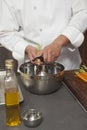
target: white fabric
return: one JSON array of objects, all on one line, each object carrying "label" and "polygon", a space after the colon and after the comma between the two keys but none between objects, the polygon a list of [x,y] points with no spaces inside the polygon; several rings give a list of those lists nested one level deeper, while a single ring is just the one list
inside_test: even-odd
[{"label": "white fabric", "polygon": [[[11,50],[14,57],[15,58],[20,62],[18,63],[22,63],[24,62],[25,52],[25,47],[30,44],[34,45],[33,44],[29,42],[24,40],[24,36],[25,37],[38,43],[42,46],[42,48],[49,44],[56,38],[61,34],[66,35],[64,36],[68,37],[71,42],[71,45],[64,47],[63,48],[61,54],[57,60],[65,66],[65,69],[71,69],[78,68],[81,62],[81,59],[77,48],[81,45],[84,39],[83,32],[86,30],[87,26],[87,0],[16,0],[0,0],[0,43],[7,48]],[[21,26],[20,30],[19,26]]]}]

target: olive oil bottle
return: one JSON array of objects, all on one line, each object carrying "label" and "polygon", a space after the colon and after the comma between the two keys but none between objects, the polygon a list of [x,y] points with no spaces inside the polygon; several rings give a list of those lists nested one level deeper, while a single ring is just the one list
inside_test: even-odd
[{"label": "olive oil bottle", "polygon": [[20,109],[19,98],[18,83],[17,78],[14,71],[14,61],[13,59],[9,59],[5,61],[6,75],[4,79],[5,87],[5,98],[6,114],[6,125],[9,126],[16,126],[20,125],[21,122],[20,117]]}]

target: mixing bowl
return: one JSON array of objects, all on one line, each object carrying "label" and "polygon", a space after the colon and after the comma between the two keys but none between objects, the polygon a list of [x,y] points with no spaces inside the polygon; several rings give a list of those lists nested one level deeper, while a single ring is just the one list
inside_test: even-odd
[{"label": "mixing bowl", "polygon": [[21,79],[26,89],[33,93],[38,94],[47,94],[51,93],[55,91],[59,88],[60,88],[62,79],[63,79],[64,75],[64,66],[62,64],[55,62],[51,64],[44,64],[37,66],[39,65],[32,64],[31,62],[27,62],[23,64],[22,64],[19,69],[20,71]]}]

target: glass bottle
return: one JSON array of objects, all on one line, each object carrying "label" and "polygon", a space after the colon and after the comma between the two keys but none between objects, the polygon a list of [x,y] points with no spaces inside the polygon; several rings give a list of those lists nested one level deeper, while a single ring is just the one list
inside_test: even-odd
[{"label": "glass bottle", "polygon": [[9,126],[16,126],[20,125],[21,121],[20,120],[20,113],[19,98],[18,83],[17,78],[14,71],[14,61],[13,59],[9,59],[5,61],[6,75],[4,79],[5,87],[5,98],[6,114],[6,125]]}]

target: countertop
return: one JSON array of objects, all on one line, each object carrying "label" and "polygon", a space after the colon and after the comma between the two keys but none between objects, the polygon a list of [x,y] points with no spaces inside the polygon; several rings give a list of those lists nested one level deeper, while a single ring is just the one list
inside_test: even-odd
[{"label": "countertop", "polygon": [[35,108],[39,109],[42,112],[43,116],[43,120],[39,127],[33,128],[29,128],[25,126],[24,127],[23,121],[20,126],[16,127],[7,127],[5,124],[5,106],[0,106],[0,116],[2,119],[0,121],[0,130],[33,130],[87,130],[87,113],[83,110],[81,106],[68,90],[66,86],[67,85],[62,84],[62,87],[61,85],[60,89],[53,93],[48,95],[36,95],[27,91],[21,82],[20,77],[19,75],[18,77],[19,81],[22,92],[24,97],[24,101],[20,104],[21,112],[21,113],[29,108]]},{"label": "countertop", "polygon": [[64,81],[67,86],[72,92],[82,105],[85,109],[87,112],[87,82],[84,81],[75,75],[75,71],[77,70],[73,70],[71,71],[67,71],[65,72]]}]

